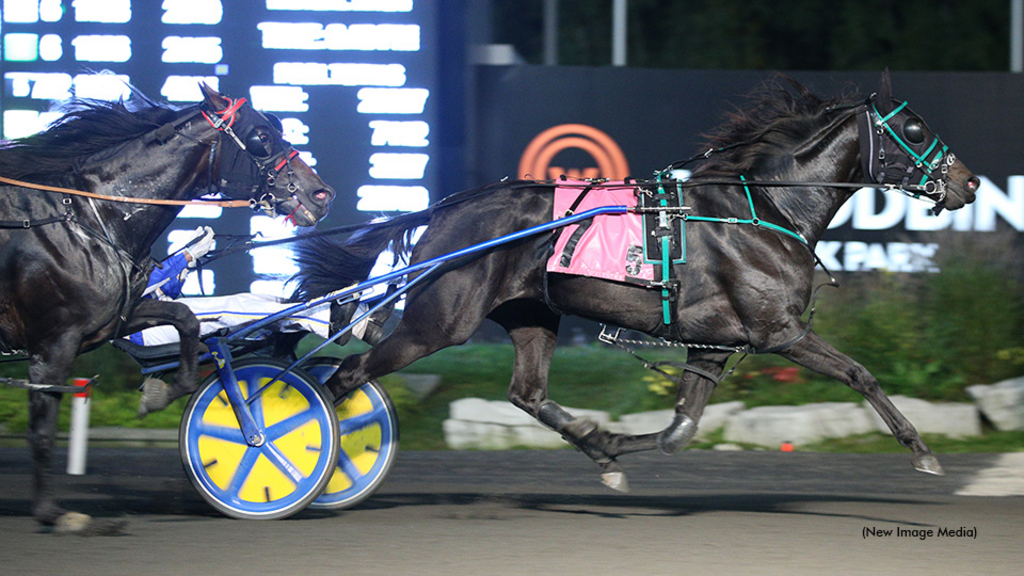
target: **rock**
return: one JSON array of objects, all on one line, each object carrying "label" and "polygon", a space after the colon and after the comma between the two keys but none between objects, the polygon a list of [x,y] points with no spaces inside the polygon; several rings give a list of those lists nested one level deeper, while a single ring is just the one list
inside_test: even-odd
[{"label": "rock", "polygon": [[999,430],[1024,430],[1024,377],[1014,378],[991,385],[976,385],[966,388],[966,392],[972,397],[983,415]]},{"label": "rock", "polygon": [[[477,398],[466,398],[450,403],[450,418],[443,423],[446,442],[452,449],[505,449],[514,447],[557,448],[568,446],[560,435],[546,428],[529,415],[506,401],[490,401]],[[574,416],[593,420],[603,427],[607,427],[611,421],[607,412],[565,407]]]},{"label": "rock", "polygon": [[815,443],[824,439],[868,433],[875,430],[868,414],[857,403],[818,403],[801,406],[773,406],[759,407],[737,413],[727,419],[725,426],[724,438],[728,442],[743,443],[775,448],[787,441],[800,445]]},{"label": "rock", "polygon": [[[900,395],[890,396],[890,399],[896,407],[911,423],[919,433],[941,434],[950,437],[963,437],[978,436],[982,435],[980,415],[978,408],[974,404],[943,402],[936,403]],[[862,405],[870,415],[878,431],[891,435],[891,431],[874,409],[865,401]]]},{"label": "rock", "polygon": [[416,400],[421,401],[428,397],[441,383],[441,376],[432,374],[400,374],[405,386],[410,392]]},{"label": "rock", "polygon": [[724,443],[720,444],[716,444],[713,446],[713,450],[718,451],[743,451],[744,449],[740,446],[736,444],[730,443]]},{"label": "rock", "polygon": [[[643,434],[661,431],[670,424],[674,416],[674,409],[669,409],[623,415],[619,420],[618,425],[613,427],[619,431],[631,434]],[[699,423],[695,440],[704,440],[711,433],[721,428],[729,417],[743,410],[745,406],[741,400],[721,403],[711,404],[706,407]]]}]

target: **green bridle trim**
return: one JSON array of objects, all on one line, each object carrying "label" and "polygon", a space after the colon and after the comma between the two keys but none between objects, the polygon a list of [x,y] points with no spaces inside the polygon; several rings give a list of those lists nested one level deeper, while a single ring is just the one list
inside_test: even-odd
[{"label": "green bridle trim", "polygon": [[941,141],[937,134],[928,148],[921,154],[916,153],[889,125],[888,121],[909,104],[905,101],[890,113],[883,117],[873,100],[871,104],[876,117],[875,126],[884,128],[893,139],[909,156],[915,160],[915,166],[921,169],[926,175],[920,180],[919,185],[924,185],[933,171],[939,167],[942,160],[948,151],[948,146],[944,145],[936,153],[930,162],[927,158]]}]

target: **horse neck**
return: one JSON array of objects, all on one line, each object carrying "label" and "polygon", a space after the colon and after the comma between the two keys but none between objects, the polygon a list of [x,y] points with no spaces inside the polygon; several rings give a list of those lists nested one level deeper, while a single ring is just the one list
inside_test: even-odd
[{"label": "horse neck", "polygon": [[[79,185],[85,190],[107,195],[149,199],[189,200],[210,189],[210,142],[216,137],[213,129],[192,121],[180,127],[176,136],[162,144],[142,138],[126,143],[117,150],[97,155],[85,161],[78,173]],[[114,202],[79,198],[76,202],[76,213],[80,221],[95,228],[112,242],[137,259],[148,256],[151,247],[178,213],[182,207]]]},{"label": "horse neck", "polygon": [[[806,142],[793,154],[793,163],[787,171],[771,175],[768,179],[796,182],[825,182],[850,183],[862,181],[858,128],[853,115],[843,119],[838,119]],[[767,189],[773,202],[795,228],[813,245],[818,241],[841,206],[851,197],[856,190],[849,188],[809,187]]]}]

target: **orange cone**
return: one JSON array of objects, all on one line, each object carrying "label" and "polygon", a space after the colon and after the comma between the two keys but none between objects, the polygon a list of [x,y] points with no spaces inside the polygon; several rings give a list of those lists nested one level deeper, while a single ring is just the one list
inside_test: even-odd
[{"label": "orange cone", "polygon": [[791,442],[787,441],[786,441],[782,443],[780,447],[780,451],[785,452],[793,452],[794,450],[794,446]]}]

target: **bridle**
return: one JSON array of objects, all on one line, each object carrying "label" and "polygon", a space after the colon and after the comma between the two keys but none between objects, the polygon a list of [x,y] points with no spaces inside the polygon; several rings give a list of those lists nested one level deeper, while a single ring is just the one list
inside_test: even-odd
[{"label": "bridle", "polygon": [[[300,154],[286,140],[279,151],[258,150],[258,140],[254,143],[250,139],[256,126],[251,126],[240,136],[233,127],[239,111],[246,102],[245,98],[231,99],[227,97],[228,105],[222,110],[207,110],[205,101],[200,107],[200,112],[206,121],[216,130],[226,135],[236,146],[228,148],[221,146],[220,177],[218,182],[212,173],[218,148],[216,144],[211,145],[209,168],[211,172],[210,185],[216,191],[233,198],[249,198],[253,209],[273,215],[277,200],[295,199],[297,203],[296,210],[287,217],[293,219],[294,213],[304,206],[296,197],[298,187],[294,181],[294,172],[291,166],[291,160]],[[272,190],[277,187],[279,177],[286,168],[287,184],[285,188],[287,196],[276,196]],[[255,112],[280,130],[280,122],[274,123],[268,116]],[[244,170],[235,169],[238,164],[245,166]],[[230,180],[223,178],[224,173],[230,176]]]},{"label": "bridle", "polygon": [[[915,146],[920,149],[926,142],[924,122],[912,112],[905,101],[884,115],[878,110],[874,95],[856,109],[863,172],[877,184],[890,185],[894,189],[911,197],[934,203],[933,211],[937,214],[942,210],[942,203],[947,194],[949,169],[956,161],[955,155],[949,151],[949,147],[935,134],[922,152],[915,151]],[[893,126],[893,122],[902,110],[910,114],[901,126]]]}]

